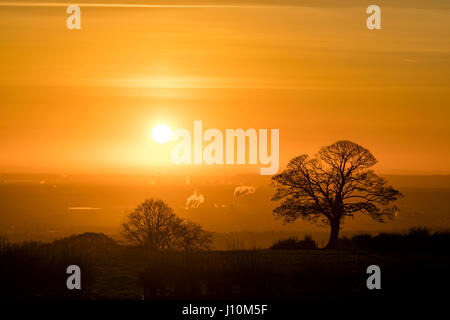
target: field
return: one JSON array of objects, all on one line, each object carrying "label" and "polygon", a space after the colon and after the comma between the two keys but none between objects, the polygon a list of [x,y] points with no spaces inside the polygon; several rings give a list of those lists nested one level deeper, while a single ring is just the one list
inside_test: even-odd
[{"label": "field", "polygon": [[[2,296],[21,298],[105,299],[160,300],[249,299],[321,299],[362,298],[375,295],[388,299],[414,297],[439,295],[440,291],[450,284],[449,270],[450,258],[449,254],[413,253],[379,253],[356,250],[269,250],[151,253],[135,247],[120,245],[101,235],[90,234],[68,238],[49,244],[28,244],[9,251],[3,247],[1,258]],[[65,289],[65,265],[79,264],[82,270],[82,291]],[[367,275],[366,270],[369,265],[377,265],[381,268],[382,290],[369,291],[366,286]],[[10,279],[22,278],[24,274],[32,278],[23,280],[20,287]],[[38,282],[32,280],[37,271],[40,275]]]}]

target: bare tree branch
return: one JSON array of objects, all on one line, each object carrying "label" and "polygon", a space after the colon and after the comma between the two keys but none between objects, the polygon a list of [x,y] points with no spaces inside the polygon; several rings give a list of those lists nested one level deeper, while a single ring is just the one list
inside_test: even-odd
[{"label": "bare tree branch", "polygon": [[321,148],[316,156],[311,158],[306,155],[302,155],[292,159],[285,170],[272,178],[272,186],[276,188],[272,201],[281,201],[279,206],[274,209],[274,214],[288,223],[295,221],[299,219],[330,225],[332,230],[328,247],[336,247],[338,238],[339,227],[345,217],[352,217],[359,212],[368,215],[377,221],[383,222],[385,217],[392,218],[399,208],[390,204],[403,196],[400,192],[387,184],[385,180],[376,174],[370,168],[378,162],[370,151],[353,142],[344,140]]}]

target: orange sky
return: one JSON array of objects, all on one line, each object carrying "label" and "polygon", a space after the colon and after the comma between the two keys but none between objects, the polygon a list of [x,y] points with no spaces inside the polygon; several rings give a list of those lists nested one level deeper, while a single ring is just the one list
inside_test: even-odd
[{"label": "orange sky", "polygon": [[[158,145],[150,139],[151,126],[162,121],[176,128],[192,128],[194,120],[202,120],[205,128],[280,128],[280,155],[281,169],[294,155],[316,152],[319,147],[343,138],[352,140],[369,148],[381,162],[376,166],[382,173],[450,173],[450,11],[442,1],[400,1],[396,8],[381,5],[383,30],[370,31],[365,28],[365,1],[346,1],[338,8],[329,6],[330,1],[318,1],[308,6],[276,6],[280,1],[236,1],[242,8],[82,8],[82,30],[67,31],[65,7],[0,7],[0,172],[151,172],[171,169],[169,145]],[[245,170],[239,166],[230,170]]]}]

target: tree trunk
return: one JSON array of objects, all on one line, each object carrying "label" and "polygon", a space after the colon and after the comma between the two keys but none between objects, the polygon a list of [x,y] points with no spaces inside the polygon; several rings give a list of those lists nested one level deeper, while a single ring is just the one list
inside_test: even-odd
[{"label": "tree trunk", "polygon": [[325,248],[328,249],[337,249],[338,245],[338,240],[340,228],[340,219],[333,219],[330,224],[331,228],[330,236],[329,241]]}]

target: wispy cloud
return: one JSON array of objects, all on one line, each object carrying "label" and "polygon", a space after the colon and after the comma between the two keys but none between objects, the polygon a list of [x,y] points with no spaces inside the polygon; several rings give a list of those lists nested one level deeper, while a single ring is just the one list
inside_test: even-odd
[{"label": "wispy cloud", "polygon": [[[1,1],[0,6],[19,7],[66,7],[70,5],[78,5],[82,7],[130,8],[263,8],[286,7],[303,7],[326,8],[364,8],[368,6],[367,1],[363,0],[343,0],[339,1],[333,0],[261,0],[257,1],[249,0],[242,0],[238,1],[228,0],[215,1],[205,0],[170,0],[159,3],[154,1],[135,1],[135,3],[121,3],[121,1],[107,1],[94,3],[81,1],[74,3],[55,1],[49,1],[45,2],[39,1]],[[396,0],[383,2],[381,6],[387,8],[404,8],[427,9],[450,9],[450,2],[447,0],[436,0],[432,1],[426,0]]]},{"label": "wispy cloud", "polygon": [[0,6],[7,7],[67,7],[71,5],[77,5],[81,7],[95,7],[99,8],[103,7],[108,8],[232,8],[255,7],[260,7],[262,6],[250,5],[240,5],[232,4],[228,5],[224,4],[137,4],[115,3],[82,3],[42,2],[0,2]]}]

